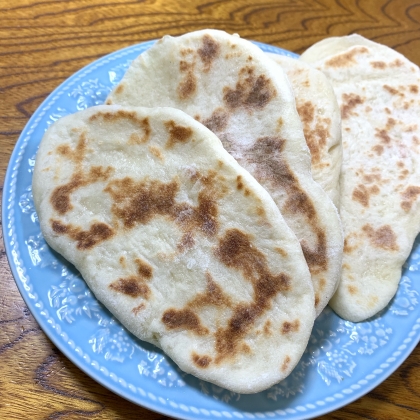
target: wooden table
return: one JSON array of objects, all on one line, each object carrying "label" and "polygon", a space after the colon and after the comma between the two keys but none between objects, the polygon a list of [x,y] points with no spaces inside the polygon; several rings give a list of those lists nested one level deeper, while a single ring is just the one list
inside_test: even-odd
[{"label": "wooden table", "polygon": [[[76,71],[99,57],[126,46],[170,34],[175,35],[204,28],[216,28],[239,33],[243,37],[269,43],[299,53],[326,36],[337,36],[358,32],[366,37],[394,48],[416,63],[420,65],[420,1],[408,0],[239,0],[227,1],[183,0],[60,0],[0,0],[0,184],[2,190],[5,172],[11,152],[23,127],[44,98],[60,83]],[[17,289],[8,265],[2,240],[0,240],[0,419],[77,419],[81,418],[102,419],[162,419],[166,417],[137,406],[113,394],[88,377],[61,354],[44,334],[27,309]],[[400,368],[381,385],[364,397],[322,419],[409,419],[420,418],[420,350],[418,346]]]}]

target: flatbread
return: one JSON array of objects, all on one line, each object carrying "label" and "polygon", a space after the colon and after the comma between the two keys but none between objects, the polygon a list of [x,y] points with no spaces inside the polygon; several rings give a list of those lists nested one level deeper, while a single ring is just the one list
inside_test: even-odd
[{"label": "flatbread", "polygon": [[372,316],[385,307],[395,294],[401,275],[402,266],[409,254],[414,240],[420,228],[420,134],[419,123],[420,101],[420,75],[419,68],[394,50],[365,39],[357,34],[346,37],[325,39],[302,54],[301,59],[310,62],[325,73],[333,85],[342,112],[343,144],[343,166],[341,180],[341,201],[340,210],[345,236],[342,281],[331,303],[332,308],[343,318],[354,321],[361,321]]},{"label": "flatbread", "polygon": [[113,106],[98,106],[61,118],[47,130],[37,154],[33,180],[33,195],[43,234],[49,245],[77,267],[96,297],[136,336],[160,347],[186,372],[236,392],[251,393],[265,389],[286,377],[298,362],[307,344],[315,317],[313,287],[299,242],[284,221],[270,196],[223,148],[217,137],[209,130],[181,111],[167,108],[148,109]]},{"label": "flatbread", "polygon": [[290,84],[281,69],[256,46],[237,36],[214,30],[204,30],[187,34],[176,38],[165,36],[150,49],[133,61],[125,76],[108,97],[106,103],[137,106],[171,106],[182,110],[204,124],[219,137],[227,151],[267,189],[279,208],[286,221],[300,241],[314,282],[317,315],[321,312],[334,292],[341,271],[342,241],[342,231],[336,208],[323,190],[313,179],[310,172],[310,153],[306,144]]},{"label": "flatbread", "polygon": [[340,110],[331,84],[323,73],[305,62],[281,54],[265,53],[282,67],[291,83],[296,102],[296,107],[302,122],[305,138],[311,153],[311,166],[313,179],[319,183],[338,208],[340,193],[339,182],[342,159],[341,132],[341,121]]}]

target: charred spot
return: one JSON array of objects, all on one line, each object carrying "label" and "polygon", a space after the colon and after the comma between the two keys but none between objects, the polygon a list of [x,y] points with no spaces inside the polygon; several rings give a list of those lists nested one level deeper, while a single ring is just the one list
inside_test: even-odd
[{"label": "charred spot", "polygon": [[209,366],[212,360],[213,359],[209,356],[205,355],[201,356],[194,352],[192,354],[192,360],[193,362],[197,367],[205,369],[206,368]]},{"label": "charred spot", "polygon": [[402,194],[401,208],[406,212],[410,211],[413,204],[417,199],[417,196],[420,195],[420,187],[416,186],[408,186]]},{"label": "charred spot", "polygon": [[161,319],[165,325],[167,329],[172,330],[186,330],[191,331],[198,335],[205,335],[209,332],[206,328],[202,326],[199,318],[191,309],[185,308],[187,309],[176,310],[178,309],[169,309],[165,311]]},{"label": "charred spot", "polygon": [[67,235],[76,242],[77,249],[82,250],[87,250],[92,248],[98,244],[109,239],[115,234],[113,229],[107,224],[99,222],[93,223],[87,231],[84,230],[80,227],[69,224],[64,224],[56,220],[52,220],[51,225],[54,232],[61,235]]},{"label": "charred spot", "polygon": [[229,118],[229,114],[222,108],[217,108],[208,119],[204,120],[203,123],[208,129],[215,133],[221,132],[223,130],[227,127],[228,122]]},{"label": "charred spot", "polygon": [[171,120],[172,121],[165,122],[165,126],[169,132],[170,136],[166,145],[167,148],[171,148],[177,143],[186,143],[190,139],[193,134],[193,130],[189,127],[185,127],[181,126],[175,124],[175,122]]},{"label": "charred spot", "polygon": [[286,321],[282,324],[281,332],[282,334],[286,334],[299,331],[300,323],[301,322],[297,319],[292,322]]},{"label": "charred spot", "polygon": [[331,67],[348,67],[358,62],[354,58],[359,54],[369,53],[367,52],[369,51],[366,47],[362,46],[363,47],[356,47],[345,53],[337,55],[326,62],[325,65]]},{"label": "charred spot", "polygon": [[204,65],[204,72],[208,72],[211,67],[213,61],[219,56],[220,52],[220,47],[219,43],[214,40],[210,35],[207,34],[202,37],[202,46],[197,51],[200,58]]},{"label": "charred spot", "polygon": [[248,109],[263,109],[277,94],[276,90],[270,79],[263,75],[256,76],[254,73],[254,69],[250,67],[244,67],[239,74],[239,78],[234,90],[227,86],[223,90],[224,95],[223,99],[227,107],[231,109],[243,108]]},{"label": "charred spot", "polygon": [[397,244],[397,238],[395,234],[390,225],[386,225],[382,226],[378,229],[374,229],[370,224],[365,224],[362,228],[363,232],[367,235],[371,243],[374,247],[383,249],[391,251],[397,251],[399,248]]},{"label": "charred spot", "polygon": [[341,113],[342,119],[346,119],[353,115],[354,115],[353,110],[359,105],[363,104],[364,100],[358,95],[351,93],[352,94],[347,94],[343,93],[342,98],[343,103],[341,107]]},{"label": "charred spot", "polygon": [[150,290],[148,286],[144,282],[140,281],[137,277],[132,276],[125,278],[121,278],[114,282],[109,285],[109,288],[119,293],[129,296],[133,298],[142,297],[146,299],[150,298]]}]

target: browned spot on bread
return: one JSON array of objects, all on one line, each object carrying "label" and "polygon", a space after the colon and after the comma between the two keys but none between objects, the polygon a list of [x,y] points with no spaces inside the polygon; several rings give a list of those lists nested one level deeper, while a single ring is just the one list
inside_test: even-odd
[{"label": "browned spot on bread", "polygon": [[242,178],[241,175],[238,175],[236,180],[237,184],[237,189],[240,190],[243,188]]},{"label": "browned spot on bread", "polygon": [[325,278],[320,278],[318,282],[319,289],[322,291],[325,287],[326,286],[326,282]]},{"label": "browned spot on bread", "polygon": [[159,159],[159,160],[164,161],[164,156],[161,149],[157,146],[153,145],[150,145],[148,149],[149,149],[150,153]]},{"label": "browned spot on bread", "polygon": [[195,241],[192,233],[190,232],[186,232],[182,237],[180,243],[177,244],[177,248],[179,252],[183,252],[189,249],[193,248],[194,244],[195,246]]},{"label": "browned spot on bread", "polygon": [[291,358],[288,356],[286,356],[282,364],[281,369],[284,373],[287,370],[289,365],[291,361]]},{"label": "browned spot on bread", "polygon": [[300,323],[301,322],[297,319],[292,322],[286,321],[282,324],[281,331],[282,334],[286,334],[299,331]]},{"label": "browned spot on bread", "polygon": [[53,191],[50,198],[50,202],[53,207],[58,213],[62,215],[66,213],[73,208],[70,199],[70,195],[77,189],[84,184],[81,174],[73,174],[72,178],[67,184],[56,187]]},{"label": "browned spot on bread", "polygon": [[375,136],[376,137],[380,139],[384,144],[390,144],[391,140],[390,136],[389,135],[385,129],[380,129],[376,128],[375,131],[376,131]]},{"label": "browned spot on bread", "polygon": [[196,77],[194,73],[195,63],[181,60],[179,66],[180,71],[183,75],[182,79],[179,84],[177,90],[180,99],[184,100],[189,98],[195,94],[197,86],[197,81]]},{"label": "browned spot on bread", "polygon": [[399,179],[401,180],[407,178],[407,177],[409,174],[410,173],[409,170],[406,169],[402,171],[401,172],[398,178]]},{"label": "browned spot on bread", "polygon": [[247,303],[241,303],[236,306],[226,328],[219,328],[216,332],[216,350],[218,354],[216,359],[216,363],[237,353],[240,347],[239,345],[244,336],[254,324],[256,319],[271,307],[271,301],[278,293],[285,292],[290,289],[290,278],[282,272],[274,276],[269,270],[265,256],[256,248],[252,244],[248,235],[237,229],[229,229],[219,241],[219,245],[215,251],[215,254],[220,261],[228,267],[239,270],[245,278],[249,280],[252,284],[254,292],[254,298],[253,302]]},{"label": "browned spot on bread", "polygon": [[381,145],[376,145],[371,149],[379,156],[381,156],[384,151],[384,147]]},{"label": "browned spot on bread", "polygon": [[344,240],[344,245],[343,252],[346,253],[350,253],[354,251],[357,247],[357,241],[356,243],[352,243],[354,242],[353,240],[357,239],[358,235],[355,233],[350,233]]},{"label": "browned spot on bread", "polygon": [[312,102],[308,101],[297,107],[297,110],[302,121],[304,125],[310,124],[313,120],[314,118],[315,108]]},{"label": "browned spot on bread", "polygon": [[[166,184],[156,180],[136,182],[132,178],[127,177],[122,179],[112,180],[104,190],[111,195],[114,202],[111,208],[112,213],[122,222],[125,228],[132,228],[138,224],[145,224],[155,217],[162,216],[174,221],[186,232],[198,230],[208,237],[215,234],[218,228],[218,210],[211,185],[205,190],[199,192],[198,199],[198,206],[194,207],[186,203],[177,203],[174,198],[180,188],[177,180]],[[211,182],[205,177],[200,177],[203,184]]]},{"label": "browned spot on bread", "polygon": [[219,132],[220,132],[226,128],[228,123],[229,118],[229,114],[222,108],[218,108],[216,109],[215,109],[210,117],[202,122],[208,129],[217,134]]},{"label": "browned spot on bread", "polygon": [[206,368],[209,366],[212,360],[213,359],[209,356],[205,355],[201,356],[194,352],[192,354],[192,359],[194,363],[197,367],[205,369]]},{"label": "browned spot on bread", "polygon": [[179,310],[175,309],[169,309],[165,311],[161,319],[167,328],[171,330],[186,330],[191,331],[196,334],[201,336],[209,333],[208,329],[202,326],[199,317],[189,308]]},{"label": "browned spot on bread", "polygon": [[370,187],[366,187],[365,185],[359,184],[353,191],[352,195],[352,199],[355,201],[359,202],[362,206],[367,207],[369,207],[369,202],[371,195],[374,195],[379,193],[380,191],[378,186],[374,185]]},{"label": "browned spot on bread", "polygon": [[165,147],[169,148],[173,147],[177,143],[186,143],[191,137],[193,133],[192,129],[189,127],[185,127],[177,125],[174,121],[170,120],[172,121],[165,122],[165,126],[169,132],[170,136]]},{"label": "browned spot on bread", "polygon": [[401,207],[404,211],[409,212],[413,204],[417,199],[417,197],[420,193],[420,187],[416,186],[409,186],[402,192],[401,196],[402,195]]},{"label": "browned spot on bread", "polygon": [[135,316],[139,315],[137,314],[144,309],[145,309],[146,305],[143,303],[140,304],[132,309],[132,312]]},{"label": "browned spot on bread", "polygon": [[255,172],[255,176],[257,179],[263,179],[270,182],[273,186],[281,188],[287,193],[287,199],[282,210],[286,214],[303,216],[317,238],[316,243],[314,247],[309,246],[306,240],[301,240],[301,246],[310,270],[312,274],[326,270],[328,264],[327,260],[326,235],[323,229],[320,225],[319,219],[314,206],[311,200],[307,194],[302,188],[298,180],[288,165],[281,156],[285,141],[279,137],[265,137],[257,139],[253,146],[249,149],[246,157],[249,161],[258,165]]},{"label": "browned spot on bread", "polygon": [[315,292],[315,307],[317,307],[318,306],[320,301],[320,297],[318,292]]},{"label": "browned spot on bread", "polygon": [[358,95],[352,93],[348,94],[343,93],[342,98],[343,102],[341,106],[341,113],[342,119],[346,119],[353,115],[355,115],[353,111],[357,106],[363,104],[364,100]]},{"label": "browned spot on bread", "polygon": [[106,122],[110,123],[114,123],[118,121],[129,121],[133,124],[138,126],[142,131],[142,135],[138,137],[141,139],[141,143],[147,142],[150,136],[151,131],[149,123],[148,118],[138,118],[136,111],[119,110],[117,111],[99,111],[92,115],[88,120],[92,122],[101,119]]},{"label": "browned spot on bread", "polygon": [[120,265],[124,267],[126,267],[126,258],[124,256],[120,256],[119,261]]},{"label": "browned spot on bread", "polygon": [[288,256],[288,253],[286,251],[279,247],[277,247],[276,246],[275,251],[278,252],[281,256],[286,257]]},{"label": "browned spot on bread", "polygon": [[391,67],[400,67],[404,64],[401,60],[397,58],[398,59],[396,59],[391,63],[390,64]]},{"label": "browned spot on bread", "polygon": [[51,220],[51,224],[52,228],[55,233],[68,236],[72,239],[77,242],[76,247],[80,250],[88,250],[100,243],[112,237],[115,233],[111,227],[105,223],[99,222],[92,223],[89,230],[83,230],[81,227],[70,224],[65,224],[56,220]]},{"label": "browned spot on bread", "polygon": [[236,84],[235,89],[231,89],[230,87],[224,87],[223,92],[224,95],[223,99],[227,107],[231,109],[244,108],[249,110],[256,109],[263,109],[277,94],[276,90],[271,80],[264,75],[255,76],[254,68],[250,67],[243,67],[239,73],[239,79]]},{"label": "browned spot on bread", "polygon": [[129,139],[128,144],[132,145],[133,144],[142,144],[148,142],[150,137],[151,131],[149,120],[148,118],[143,118],[145,119],[138,119],[136,124],[140,125],[140,127],[142,131],[141,135],[137,132],[131,134]]},{"label": "browned spot on bread", "polygon": [[125,278],[121,278],[114,282],[109,285],[109,288],[119,293],[124,294],[133,298],[142,297],[146,299],[150,298],[150,290],[148,286],[144,282],[140,281],[137,277],[133,276]]},{"label": "browned spot on bread", "polygon": [[204,293],[200,293],[188,304],[192,309],[198,310],[205,306],[227,307],[231,307],[232,303],[230,297],[224,293],[223,289],[216,283],[210,273],[206,271],[206,288]]},{"label": "browned spot on bread", "polygon": [[117,93],[117,95],[122,93],[124,89],[124,86],[121,82],[116,88],[114,92],[116,95]]},{"label": "browned spot on bread", "polygon": [[366,47],[362,46],[360,47],[356,47],[345,53],[337,55],[326,62],[325,65],[328,67],[348,67],[352,65],[357,63],[355,57],[359,54],[369,53],[367,52],[369,51]]},{"label": "browned spot on bread", "polygon": [[388,85],[383,85],[383,88],[391,94],[393,95],[402,94],[400,95],[405,96],[396,89]]},{"label": "browned spot on bread", "polygon": [[373,61],[369,63],[373,68],[378,69],[385,69],[387,66],[385,62],[381,61]]},{"label": "browned spot on bread", "polygon": [[139,258],[136,258],[134,261],[137,266],[137,272],[140,277],[148,280],[152,278],[153,273],[153,269],[151,265]]},{"label": "browned spot on bread", "polygon": [[417,85],[410,85],[409,88],[410,92],[414,94],[417,94],[419,91],[419,89]]},{"label": "browned spot on bread", "polygon": [[348,285],[347,288],[348,292],[352,295],[356,295],[358,292],[358,288],[353,285]]},{"label": "browned spot on bread", "polygon": [[271,326],[271,321],[269,320],[267,320],[264,325],[263,330],[264,334],[267,336],[268,336],[272,335]]},{"label": "browned spot on bread", "polygon": [[369,224],[365,224],[362,228],[363,232],[365,232],[369,239],[371,244],[375,247],[391,251],[397,251],[399,248],[397,244],[397,238],[395,234],[390,225],[385,225],[376,230]]},{"label": "browned spot on bread", "polygon": [[109,98],[107,98],[105,102],[106,105],[112,105],[113,103],[111,99]]},{"label": "browned spot on bread", "polygon": [[[77,143],[74,149],[71,148],[69,144],[62,144],[58,146],[56,150],[58,154],[67,157],[65,158],[71,160],[78,165],[80,165],[84,158],[87,150],[87,140],[86,133],[82,132],[79,136]],[[77,130],[74,131],[77,133]]]},{"label": "browned spot on bread", "polygon": [[209,34],[205,34],[202,39],[202,47],[198,49],[198,53],[200,58],[204,65],[204,72],[208,72],[211,67],[213,61],[219,56],[220,52],[220,47],[219,43],[214,40]]}]

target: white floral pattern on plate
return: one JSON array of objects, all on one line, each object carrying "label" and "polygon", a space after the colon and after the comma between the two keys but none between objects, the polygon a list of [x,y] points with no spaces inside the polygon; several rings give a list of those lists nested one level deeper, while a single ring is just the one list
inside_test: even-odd
[{"label": "white floral pattern on plate", "polygon": [[[335,409],[364,394],[387,377],[408,355],[419,339],[420,319],[415,315],[418,308],[419,280],[420,248],[417,240],[412,255],[407,261],[398,292],[388,308],[371,320],[357,324],[341,320],[327,307],[316,322],[309,344],[301,361],[287,379],[266,391],[250,396],[243,396],[197,379],[183,372],[156,347],[138,340],[125,330],[95,298],[75,269],[57,254],[49,248],[42,236],[32,199],[31,180],[37,146],[43,134],[50,124],[65,115],[102,103],[113,86],[121,79],[133,58],[152,45],[148,42],[119,51],[95,62],[70,78],[51,94],[32,117],[17,144],[6,176],[3,206],[4,234],[6,249],[15,279],[30,309],[44,330],[58,347],[76,364],[99,382],[128,399],[157,411],[181,418],[193,419],[210,418],[303,418],[314,417]],[[265,44],[257,43],[263,50],[297,57],[293,54]]]}]

